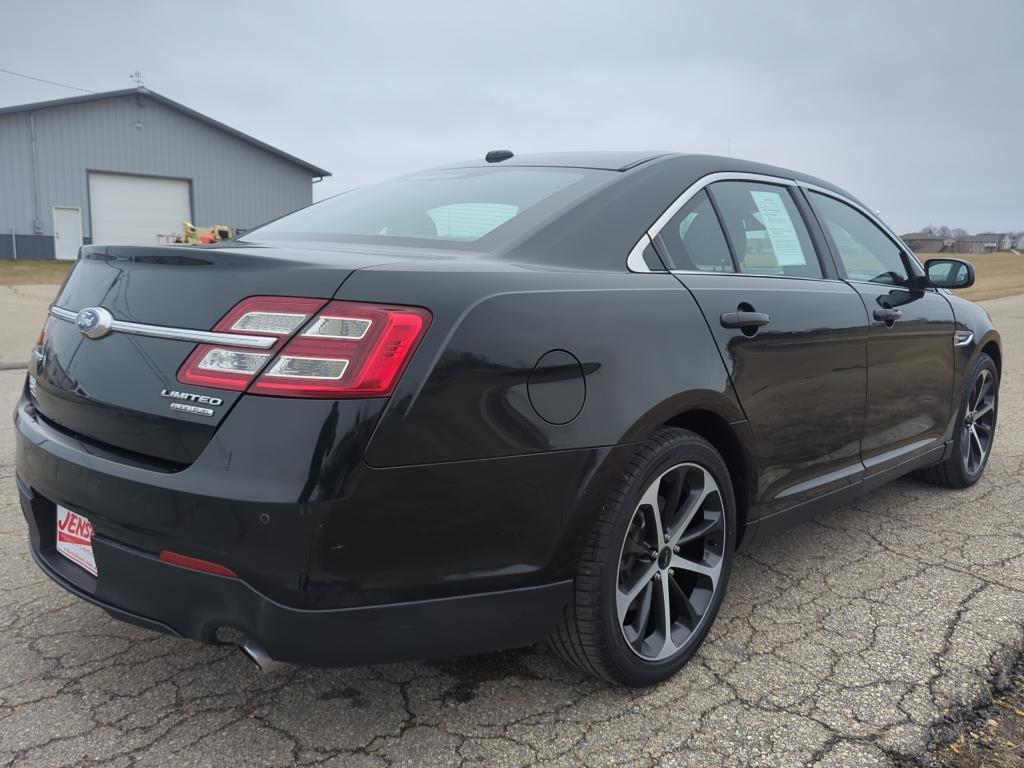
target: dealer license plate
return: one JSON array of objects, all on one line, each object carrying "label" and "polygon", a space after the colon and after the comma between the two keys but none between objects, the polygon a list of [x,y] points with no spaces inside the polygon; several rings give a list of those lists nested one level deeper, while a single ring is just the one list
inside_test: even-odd
[{"label": "dealer license plate", "polygon": [[56,547],[58,552],[93,575],[98,575],[91,542],[93,530],[91,524],[88,519],[68,509],[57,505],[57,536]]}]

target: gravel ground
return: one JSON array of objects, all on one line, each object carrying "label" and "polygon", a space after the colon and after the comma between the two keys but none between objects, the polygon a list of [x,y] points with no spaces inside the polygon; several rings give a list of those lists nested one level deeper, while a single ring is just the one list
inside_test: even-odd
[{"label": "gravel ground", "polygon": [[990,696],[973,709],[956,712],[935,726],[933,743],[926,754],[910,758],[899,768],[1024,768],[1024,654],[1011,668],[998,670],[990,684]]},{"label": "gravel ground", "polygon": [[[987,304],[1004,336],[1006,364],[997,442],[986,477],[964,493],[944,491],[907,479],[773,539],[764,541],[740,555],[723,610],[706,646],[674,680],[652,691],[632,692],[616,689],[573,672],[539,649],[449,660],[341,670],[292,669],[265,677],[235,652],[156,635],[110,620],[102,611],[72,598],[42,575],[29,558],[13,480],[13,430],[7,417],[0,424],[0,745],[0,766],[220,766],[544,765],[549,766],[887,766],[916,764],[952,712],[977,711],[990,700],[989,682],[1012,668],[1024,647],[1024,440],[1024,376],[1024,296]],[[11,413],[24,374],[0,370],[0,413]]]}]

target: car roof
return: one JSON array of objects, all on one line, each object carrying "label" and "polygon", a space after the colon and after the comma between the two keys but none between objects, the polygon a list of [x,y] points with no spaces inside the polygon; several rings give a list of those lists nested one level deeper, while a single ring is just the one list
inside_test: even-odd
[{"label": "car roof", "polygon": [[585,151],[521,154],[516,154],[506,160],[488,163],[483,156],[475,159],[442,166],[442,168],[457,168],[495,166],[534,166],[563,167],[619,171],[625,171],[654,159],[671,154],[667,152],[647,151]]},{"label": "car roof", "polygon": [[800,172],[763,163],[724,156],[661,151],[618,150],[520,154],[498,162],[487,162],[484,157],[445,165],[433,170],[479,167],[560,167],[603,170],[624,172],[641,167],[653,166],[666,161],[673,161],[692,175],[694,181],[704,175],[719,172],[737,172],[767,175],[801,181],[834,191],[859,202],[853,195],[828,181]]}]

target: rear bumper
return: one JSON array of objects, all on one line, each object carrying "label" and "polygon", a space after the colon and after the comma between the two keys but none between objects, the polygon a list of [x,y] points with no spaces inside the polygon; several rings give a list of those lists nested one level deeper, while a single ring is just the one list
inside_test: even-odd
[{"label": "rear bumper", "polygon": [[58,554],[53,544],[54,506],[19,483],[22,507],[29,527],[31,552],[37,564],[52,579],[74,595],[100,607],[115,618],[153,630],[209,643],[217,642],[218,628],[231,628],[256,641],[273,659],[294,663],[331,666],[364,664],[484,652],[530,644],[550,633],[571,595],[571,581],[455,597],[352,608],[307,610],[286,606],[264,596],[240,579],[199,572],[161,561],[158,557],[96,535],[92,541],[100,577],[94,577]]},{"label": "rear bumper", "polygon": [[[475,461],[374,469],[361,460],[368,433],[364,403],[309,402],[297,418],[279,398],[255,398],[236,407],[202,456],[186,470],[163,472],[50,425],[24,397],[16,409],[16,472],[34,558],[43,570],[63,587],[126,621],[206,642],[216,641],[217,628],[227,627],[248,635],[275,658],[299,663],[341,665],[479,652],[526,645],[543,638],[560,619],[590,521],[633,451],[632,446],[554,452]],[[94,526],[94,551],[100,576],[96,579],[55,552],[55,504],[61,504],[87,517]],[[218,563],[239,574],[232,578],[194,571],[158,559],[163,549]],[[285,449],[266,451],[253,436],[253,423],[270,432]]]}]

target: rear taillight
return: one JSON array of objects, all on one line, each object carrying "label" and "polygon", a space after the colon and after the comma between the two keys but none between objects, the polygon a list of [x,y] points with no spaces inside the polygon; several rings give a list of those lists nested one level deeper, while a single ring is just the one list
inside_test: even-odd
[{"label": "rear taillight", "polygon": [[199,344],[180,369],[178,375],[179,382],[215,388],[243,391],[283,345],[287,339],[327,302],[321,299],[282,297],[253,297],[242,300],[212,328],[216,332],[275,337],[276,343],[266,351],[234,347],[223,344]]},{"label": "rear taillight", "polygon": [[331,302],[285,346],[249,389],[251,393],[319,397],[389,396],[430,320],[430,313],[420,308],[340,302]]},{"label": "rear taillight", "polygon": [[242,349],[225,344],[197,346],[179,372],[178,381],[267,395],[332,398],[389,396],[430,322],[431,314],[422,308],[348,302],[265,297],[258,297],[241,302],[215,327],[215,331],[275,336],[278,340],[268,351]]}]

